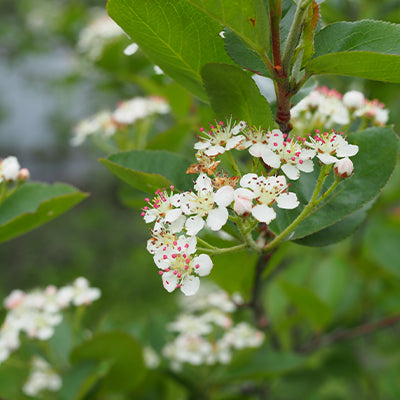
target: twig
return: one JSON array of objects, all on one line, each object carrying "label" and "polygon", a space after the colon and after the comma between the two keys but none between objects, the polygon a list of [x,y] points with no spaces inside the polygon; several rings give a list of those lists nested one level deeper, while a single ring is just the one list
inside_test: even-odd
[{"label": "twig", "polygon": [[324,336],[319,337],[314,339],[299,349],[299,352],[310,352],[315,350],[321,347],[330,345],[339,342],[355,338],[373,333],[379,329],[391,327],[399,322],[400,322],[400,314],[398,314],[393,316],[384,318],[380,320],[373,322],[366,323],[350,329],[338,330],[332,332]]}]

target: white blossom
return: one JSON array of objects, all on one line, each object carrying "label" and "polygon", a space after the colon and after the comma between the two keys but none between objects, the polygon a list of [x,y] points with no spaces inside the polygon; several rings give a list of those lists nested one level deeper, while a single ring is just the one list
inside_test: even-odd
[{"label": "white blossom", "polygon": [[221,121],[216,125],[218,126],[211,125],[210,129],[207,133],[204,128],[199,129],[202,135],[197,143],[194,144],[194,149],[203,151],[208,156],[216,156],[237,147],[245,140],[245,136],[238,134],[245,129],[246,125],[245,121],[240,121],[239,123],[232,127],[232,120],[229,120],[226,125]]},{"label": "white blossom", "polygon": [[338,158],[349,157],[353,156],[358,153],[358,146],[349,144],[346,139],[342,135],[344,134],[339,134],[332,130],[332,132],[317,133],[314,137],[310,136],[308,138],[309,141],[305,143],[305,144],[317,152],[317,156],[322,163],[327,164],[331,164],[337,162]]},{"label": "white blossom", "polygon": [[17,158],[14,156],[9,156],[4,159],[0,161],[0,182],[4,181],[9,182],[13,182],[17,180],[20,169],[20,165]]}]

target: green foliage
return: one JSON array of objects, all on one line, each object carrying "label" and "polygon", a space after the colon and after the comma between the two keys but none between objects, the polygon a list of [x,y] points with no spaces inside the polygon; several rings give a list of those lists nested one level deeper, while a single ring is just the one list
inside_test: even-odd
[{"label": "green foliage", "polygon": [[200,72],[203,65],[212,62],[228,62],[229,60],[225,53],[222,39],[217,35],[222,29],[219,24],[185,0],[155,0],[151,2],[144,0],[137,0],[133,2],[126,0],[109,0],[108,5],[108,11],[110,15],[129,35],[140,47],[146,55],[166,73],[183,86],[204,101],[207,100],[202,84]]},{"label": "green foliage", "polygon": [[271,110],[267,101],[260,93],[255,83],[248,74],[236,67],[230,65],[218,64],[206,64],[202,70],[202,74],[205,87],[214,111],[219,119],[223,119],[231,115],[238,120],[245,120],[248,124],[268,128],[273,128],[273,120]]},{"label": "green foliage", "polygon": [[311,61],[306,65],[306,69],[309,74],[335,74],[360,77],[374,80],[392,82],[400,82],[400,26],[380,21],[372,21],[368,20],[352,23],[342,22],[329,25],[317,33],[315,37],[315,53]]},{"label": "green foliage", "polygon": [[0,205],[0,242],[6,241],[23,234],[53,219],[63,213],[87,197],[87,194],[79,191],[74,187],[64,184],[58,184],[50,185],[39,183],[28,183],[19,188]]},{"label": "green foliage", "polygon": [[[72,350],[71,355],[71,360],[73,364],[77,364],[89,361],[97,361],[100,368],[96,370],[96,374],[101,377],[97,391],[104,393],[119,393],[128,392],[134,389],[144,377],[145,371],[141,347],[133,337],[126,333],[117,331],[110,332],[99,333]],[[93,377],[89,376],[90,381],[93,381]]]},{"label": "green foliage", "polygon": [[[353,176],[342,181],[330,196],[318,206],[316,210],[296,228],[292,240],[303,238],[330,226],[359,210],[377,196],[390,177],[397,161],[398,151],[398,138],[390,128],[372,128],[352,134],[349,140],[359,146],[359,152],[354,158],[354,168],[355,172]],[[297,194],[301,204],[307,204],[313,191],[319,171],[317,166],[311,174],[303,174],[299,180],[292,183],[291,187]],[[281,232],[301,211],[301,206],[294,210],[286,211],[279,210],[278,218],[270,225],[274,232]],[[357,219],[361,214],[355,216],[355,225],[347,220],[348,227],[351,231],[358,224]],[[343,229],[338,225],[335,229],[335,234],[332,238],[332,242],[337,241],[337,229]],[[347,229],[341,232],[347,237]]]},{"label": "green foliage", "polygon": [[183,173],[190,165],[190,161],[179,155],[163,151],[149,151],[133,150],[127,152],[114,154],[106,159],[100,159],[100,162],[120,178],[132,186],[147,193],[151,193],[161,188],[167,188],[173,184],[177,189],[183,190],[189,187],[192,181],[190,176]]}]

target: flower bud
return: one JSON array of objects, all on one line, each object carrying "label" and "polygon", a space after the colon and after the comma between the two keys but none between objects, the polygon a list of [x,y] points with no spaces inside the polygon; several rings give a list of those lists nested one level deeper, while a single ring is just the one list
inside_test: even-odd
[{"label": "flower bud", "polygon": [[354,170],[352,161],[347,157],[346,157],[337,161],[334,166],[334,170],[337,177],[345,178],[349,177],[353,174],[353,170]]},{"label": "flower bud", "polygon": [[18,177],[18,175],[20,168],[19,162],[15,156],[9,156],[2,160],[1,169],[1,177],[6,181],[10,182],[15,181]]},{"label": "flower bud", "polygon": [[23,168],[19,171],[18,176],[18,180],[22,182],[23,182],[29,179],[30,177],[30,173],[28,169],[27,168]]},{"label": "flower bud", "polygon": [[342,100],[344,105],[348,108],[354,110],[359,109],[364,105],[365,99],[363,93],[353,90],[344,94],[343,98]]}]

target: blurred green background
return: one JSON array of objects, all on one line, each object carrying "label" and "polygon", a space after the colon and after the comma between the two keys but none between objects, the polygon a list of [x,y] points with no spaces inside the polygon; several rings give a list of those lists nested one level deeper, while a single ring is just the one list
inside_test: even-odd
[{"label": "blurred green background", "polygon": [[[144,250],[149,231],[138,212],[122,204],[119,194],[123,185],[96,160],[106,155],[93,146],[71,147],[69,143],[73,126],[80,120],[104,108],[114,108],[118,101],[138,95],[151,95],[162,79],[152,73],[152,65],[140,53],[129,59],[121,50],[130,42],[125,37],[100,60],[91,61],[77,49],[79,34],[90,20],[94,8],[105,9],[104,1],[60,0],[0,0],[0,156],[16,155],[22,166],[29,168],[33,180],[67,182],[90,194],[89,198],[66,214],[40,228],[0,246],[0,297],[4,298],[14,288],[28,289],[49,284],[60,286],[82,275],[102,291],[102,299],[91,306],[89,318],[101,327],[121,327],[135,332],[138,325],[149,323],[155,316],[163,320],[173,319],[176,308],[176,296],[168,294],[163,288],[151,256]],[[400,313],[400,171],[398,166],[391,181],[370,211],[368,219],[353,236],[339,244],[320,249],[294,245],[284,246],[275,257],[281,274],[269,284],[265,297],[265,304],[282,348],[292,349],[310,339],[312,332],[350,327]],[[396,325],[373,334],[317,351],[308,367],[274,381],[273,390],[283,399],[400,399],[400,326]],[[324,24],[344,19],[348,21],[371,18],[400,23],[400,5],[398,0],[327,0],[320,6]],[[400,132],[400,85],[340,77],[325,77],[317,82],[343,92],[352,89],[362,90],[369,99],[377,98],[390,109],[390,123]],[[303,297],[316,296],[323,306],[312,314],[308,313],[307,305],[287,293],[288,284],[307,289]],[[195,131],[189,132],[188,145],[195,140]],[[135,77],[129,77],[127,71],[135,71]],[[203,119],[212,114],[205,110]]]}]

